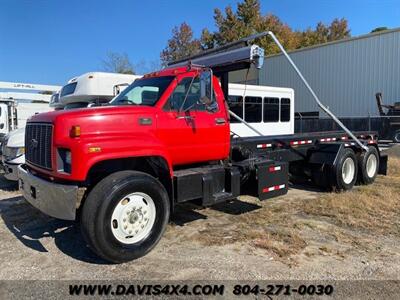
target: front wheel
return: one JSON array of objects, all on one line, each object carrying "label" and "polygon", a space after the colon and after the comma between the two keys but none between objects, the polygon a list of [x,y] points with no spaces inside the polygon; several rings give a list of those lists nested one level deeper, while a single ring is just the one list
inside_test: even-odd
[{"label": "front wheel", "polygon": [[110,175],[99,182],[89,194],[83,206],[81,220],[82,234],[88,245],[97,255],[111,262],[118,263],[126,262],[143,256],[153,249],[160,239],[166,227],[169,217],[170,208],[168,195],[163,185],[155,178],[145,173],[132,171],[121,171]]}]

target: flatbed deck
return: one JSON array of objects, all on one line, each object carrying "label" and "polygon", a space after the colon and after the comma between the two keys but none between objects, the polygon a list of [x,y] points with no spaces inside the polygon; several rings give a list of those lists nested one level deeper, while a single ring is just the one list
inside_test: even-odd
[{"label": "flatbed deck", "polygon": [[[289,135],[258,136],[250,137],[238,137],[232,136],[231,143],[232,147],[240,145],[244,143],[283,143],[287,144],[287,143],[306,140],[306,141],[311,140],[314,142],[319,141],[325,142],[329,140],[330,141],[342,140],[346,140],[351,139],[344,131],[325,131],[321,132],[297,133]],[[376,140],[378,137],[377,132],[373,131],[360,131],[354,133],[357,137],[363,140],[367,139],[370,140]]]},{"label": "flatbed deck", "polygon": [[[360,149],[360,146],[343,131],[326,131],[319,132],[284,135],[244,137],[233,137],[231,140],[231,152],[233,161],[252,158],[260,156],[266,158],[277,161],[285,162],[304,161],[311,161],[321,163],[327,162],[332,164],[335,159],[337,154],[341,148],[353,148],[353,150]],[[360,131],[353,134],[365,145],[377,145],[378,134],[373,131]],[[322,153],[323,160],[320,158],[316,160],[310,158],[315,152]]]}]

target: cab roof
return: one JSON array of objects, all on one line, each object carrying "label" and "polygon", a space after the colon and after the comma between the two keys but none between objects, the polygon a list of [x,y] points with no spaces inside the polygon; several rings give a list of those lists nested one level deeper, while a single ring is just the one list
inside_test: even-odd
[{"label": "cab roof", "polygon": [[163,69],[162,70],[150,73],[144,75],[143,78],[155,77],[166,76],[175,76],[179,74],[185,73],[193,71],[199,71],[201,68],[197,66],[191,66],[187,65],[189,66],[184,66],[174,67]]}]

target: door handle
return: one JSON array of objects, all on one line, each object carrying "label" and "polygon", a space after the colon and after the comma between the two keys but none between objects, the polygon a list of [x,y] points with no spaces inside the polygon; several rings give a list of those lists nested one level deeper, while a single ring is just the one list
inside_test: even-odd
[{"label": "door handle", "polygon": [[215,118],[215,121],[216,125],[222,125],[226,124],[226,120],[223,118]]},{"label": "door handle", "polygon": [[194,119],[194,116],[177,116],[176,119],[179,119],[192,120]]}]

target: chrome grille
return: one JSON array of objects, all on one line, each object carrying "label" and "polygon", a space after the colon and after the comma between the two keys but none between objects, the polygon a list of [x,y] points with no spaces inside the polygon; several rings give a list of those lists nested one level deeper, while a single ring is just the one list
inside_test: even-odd
[{"label": "chrome grille", "polygon": [[28,123],[26,127],[25,138],[25,159],[30,163],[43,168],[50,169],[52,168],[52,151],[51,149],[52,143],[53,125],[45,123]]}]

